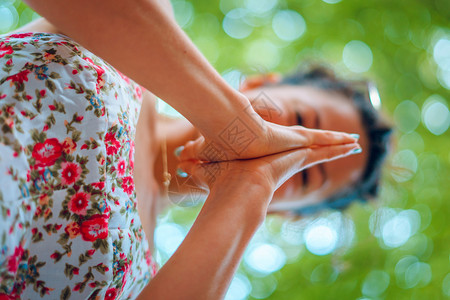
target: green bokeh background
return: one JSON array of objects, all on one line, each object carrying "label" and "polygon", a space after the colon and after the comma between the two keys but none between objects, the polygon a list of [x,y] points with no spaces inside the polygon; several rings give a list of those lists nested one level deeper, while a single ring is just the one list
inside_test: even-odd
[{"label": "green bokeh background", "polygon": [[[332,4],[317,0],[281,0],[268,12],[252,19],[259,24],[253,27],[251,34],[242,39],[232,38],[225,33],[222,25],[225,14],[233,8],[245,8],[252,0],[224,0],[217,2],[198,0],[189,2],[174,0],[174,5],[177,19],[187,33],[220,73],[235,69],[245,73],[268,71],[291,72],[304,61],[321,61],[333,66],[338,74],[347,78],[368,78],[378,83],[384,111],[398,127],[395,136],[397,142],[384,173],[382,192],[378,201],[367,205],[355,204],[344,215],[354,221],[355,236],[351,246],[324,256],[313,255],[300,244],[301,255],[278,271],[266,277],[255,277],[242,266],[239,271],[253,284],[253,290],[276,286],[275,291],[266,293],[267,299],[450,299],[450,130],[438,135],[430,132],[420,118],[424,103],[431,95],[439,95],[442,103],[448,105],[450,91],[438,79],[439,68],[433,57],[433,49],[439,39],[450,37],[450,0],[373,1],[345,0]],[[369,219],[377,211],[382,220],[383,207],[393,208],[397,211],[413,209],[420,214],[419,230],[400,247],[388,247],[369,230]],[[272,19],[278,10],[296,10],[304,19],[307,29],[299,39],[288,42],[281,40],[272,29]],[[353,40],[363,41],[370,48],[373,55],[373,62],[368,72],[354,73],[343,64],[343,51],[346,44]],[[160,222],[172,221],[189,227],[199,209],[175,207],[161,218]],[[18,17],[8,29],[13,29],[38,17],[20,1],[0,1],[0,7],[14,7]],[[398,262],[405,257],[423,263],[424,268],[407,276],[396,269]],[[272,217],[264,226],[272,241],[276,241],[284,221]],[[411,167],[417,161],[417,168]],[[324,212],[323,217],[331,213]]]}]

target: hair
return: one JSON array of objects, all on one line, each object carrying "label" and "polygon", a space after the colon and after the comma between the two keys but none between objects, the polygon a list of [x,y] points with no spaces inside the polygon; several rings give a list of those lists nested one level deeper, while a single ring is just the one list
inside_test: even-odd
[{"label": "hair", "polygon": [[338,209],[346,209],[352,202],[357,201],[365,202],[376,197],[379,191],[379,184],[382,170],[382,166],[388,152],[392,128],[382,117],[379,111],[374,108],[369,98],[368,93],[356,89],[357,82],[346,81],[338,79],[331,70],[322,66],[315,66],[306,71],[299,71],[289,76],[283,78],[277,85],[285,84],[292,85],[304,85],[313,86],[323,90],[331,91],[340,93],[346,96],[355,106],[362,118],[363,125],[369,141],[368,157],[364,172],[360,179],[353,183],[352,185],[342,189],[319,204],[310,206],[295,210],[293,212],[300,215],[312,214],[327,208]]}]

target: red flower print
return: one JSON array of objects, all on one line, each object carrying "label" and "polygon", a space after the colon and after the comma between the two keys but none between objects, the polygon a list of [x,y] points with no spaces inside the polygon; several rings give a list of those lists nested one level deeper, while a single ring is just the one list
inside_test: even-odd
[{"label": "red flower print", "polygon": [[79,192],[72,196],[68,204],[68,207],[71,212],[80,215],[86,215],[89,202],[90,198],[90,194],[89,193]]},{"label": "red flower print", "polygon": [[105,300],[112,300],[116,299],[117,294],[117,290],[115,288],[111,288],[107,290],[105,296]]},{"label": "red flower print", "polygon": [[92,186],[96,188],[101,190],[102,189],[104,188],[105,184],[104,182],[94,182],[96,183],[91,183]]},{"label": "red flower print", "polygon": [[1,43],[0,44],[0,58],[1,58],[6,55],[14,53],[13,52],[13,50],[11,46],[9,45],[5,45],[5,43],[3,42]]},{"label": "red flower print", "polygon": [[40,93],[41,97],[45,97],[46,93],[46,90],[42,90],[38,93]]},{"label": "red flower print", "polygon": [[41,194],[39,198],[39,205],[43,206],[47,204],[48,204],[49,200],[49,198],[47,194]]},{"label": "red flower print", "polygon": [[152,258],[151,255],[150,250],[147,250],[145,254],[146,262],[148,266],[150,266],[152,262]]},{"label": "red flower print", "polygon": [[130,174],[133,174],[134,170],[134,151],[135,145],[134,141],[130,141],[129,159],[129,164]]},{"label": "red flower print", "polygon": [[80,227],[78,223],[74,222],[73,222],[69,224],[64,228],[65,232],[69,235],[70,239],[74,239],[76,237],[80,234]]},{"label": "red flower print", "polygon": [[107,238],[108,234],[108,221],[107,216],[103,215],[99,215],[97,214],[85,221],[81,225],[81,233],[83,240],[92,242],[98,239],[103,239]]},{"label": "red flower print", "polygon": [[62,171],[61,172],[61,183],[64,185],[69,185],[74,183],[79,179],[82,172],[81,168],[78,164],[69,162],[65,162],[61,164]]},{"label": "red flower print", "polygon": [[23,84],[24,81],[28,81],[28,74],[32,73],[31,72],[31,71],[27,69],[18,73],[7,77],[6,80],[11,80],[11,86],[12,86],[14,82],[18,82],[19,84]]},{"label": "red flower print", "polygon": [[33,33],[21,33],[17,34],[13,34],[8,36],[10,38],[23,38],[28,37],[33,35]]},{"label": "red flower print", "polygon": [[52,211],[50,207],[48,208],[44,211],[44,218],[48,217]]},{"label": "red flower print", "polygon": [[140,86],[136,86],[135,90],[137,99],[140,100],[142,100],[142,90]]},{"label": "red flower print", "polygon": [[62,143],[63,151],[68,154],[72,154],[76,149],[77,145],[75,141],[73,141],[70,137],[66,137]]},{"label": "red flower print", "polygon": [[117,168],[117,172],[119,176],[123,176],[125,174],[126,170],[126,161],[123,159],[121,159],[118,164]]},{"label": "red flower print", "polygon": [[41,167],[50,166],[54,164],[57,159],[61,156],[62,152],[62,146],[56,138],[51,138],[42,143],[37,143],[33,149],[32,156],[36,161],[36,167]]},{"label": "red flower print", "polygon": [[118,150],[120,146],[120,142],[118,141],[117,140],[114,133],[108,133],[105,135],[105,139],[104,144],[105,142],[106,150],[108,155],[117,154]]},{"label": "red flower print", "polygon": [[14,107],[12,106],[6,106],[5,111],[7,113],[10,115],[14,115],[15,114],[14,109]]},{"label": "red flower print", "polygon": [[91,67],[95,68],[94,69],[97,73],[97,83],[96,85],[97,93],[100,93],[100,89],[104,86],[105,82],[105,81],[102,76],[105,72],[104,69],[94,63],[89,57],[86,57],[83,59],[89,63]]},{"label": "red flower print", "polygon": [[48,105],[49,109],[53,111],[57,108],[53,105]]},{"label": "red flower print", "polygon": [[73,274],[78,275],[79,275],[79,268],[74,268],[73,270]]},{"label": "red flower print", "polygon": [[8,258],[8,271],[11,273],[16,273],[18,268],[19,263],[24,251],[24,250],[21,245],[20,246],[15,248],[14,254]]},{"label": "red flower print", "polygon": [[134,185],[133,178],[130,176],[126,176],[128,177],[124,177],[122,183],[122,189],[129,195],[131,195],[133,193],[134,189]]}]

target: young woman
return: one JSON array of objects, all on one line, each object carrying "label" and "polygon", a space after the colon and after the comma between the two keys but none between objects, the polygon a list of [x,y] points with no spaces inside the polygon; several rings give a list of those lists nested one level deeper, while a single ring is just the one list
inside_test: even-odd
[{"label": "young woman", "polygon": [[[69,299],[136,298],[150,279],[154,277],[142,292],[142,297],[150,296],[154,299],[205,298],[216,299],[225,292],[247,243],[263,219],[274,191],[291,176],[311,165],[361,151],[356,138],[342,133],[309,130],[300,126],[286,127],[263,120],[256,115],[247,98],[225,86],[210,68],[199,62],[196,52],[188,59],[175,52],[169,73],[161,68],[155,58],[142,61],[143,65],[155,67],[150,71],[143,69],[134,60],[139,53],[123,62],[112,49],[105,49],[102,38],[88,41],[83,33],[89,26],[67,23],[57,13],[63,5],[39,9],[40,4],[34,3],[43,15],[47,14],[83,40],[88,45],[108,57],[114,64],[124,68],[145,86],[153,88],[192,121],[205,138],[186,144],[181,156],[180,168],[193,175],[196,181],[210,187],[210,193],[196,223],[175,255],[157,274],[138,215],[134,180],[143,182],[140,188],[150,195],[159,193],[149,169],[137,171],[158,155],[158,142],[147,155],[150,160],[139,162],[133,177],[135,128],[142,99],[142,89],[113,67],[74,41],[64,36],[46,33],[23,33],[1,37],[0,52],[3,73],[0,79],[1,125],[0,147],[2,176],[1,181],[1,230],[2,249],[0,263],[1,280],[0,291],[4,297],[31,299],[40,297]],[[148,215],[157,204],[155,196],[138,204],[148,233],[152,232],[151,219]],[[202,76],[183,75],[170,84],[156,77],[177,73],[186,74],[192,69]],[[167,27],[175,31],[172,37],[180,34],[159,10],[152,6],[153,11]],[[154,132],[138,140],[156,143]],[[167,147],[171,150],[174,141],[166,134]],[[125,13],[125,18],[136,29],[133,18]],[[143,118],[141,122],[151,127],[151,118]],[[216,78],[208,83],[200,82],[203,77]],[[237,162],[230,159],[260,157]],[[233,99],[231,106],[225,99],[231,95]],[[171,156],[166,164],[175,165]],[[213,101],[202,100],[209,95]],[[211,113],[213,107],[221,113]]]}]

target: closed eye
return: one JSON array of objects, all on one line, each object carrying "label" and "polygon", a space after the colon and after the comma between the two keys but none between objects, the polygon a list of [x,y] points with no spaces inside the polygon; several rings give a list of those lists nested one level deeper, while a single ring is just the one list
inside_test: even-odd
[{"label": "closed eye", "polygon": [[[309,177],[310,179],[309,173],[309,169],[305,169],[301,171],[299,176],[303,177],[302,178],[302,189],[306,189],[309,184]],[[297,125],[304,126],[303,124],[304,121],[300,113],[296,112],[296,123]]]},{"label": "closed eye", "polygon": [[296,121],[297,125],[304,126],[303,123],[304,125],[304,121],[300,114],[297,112],[296,115]]}]

